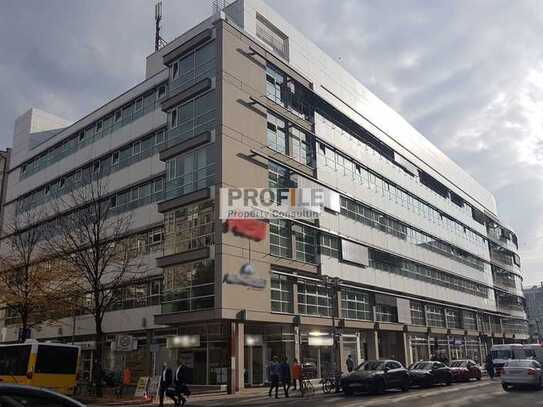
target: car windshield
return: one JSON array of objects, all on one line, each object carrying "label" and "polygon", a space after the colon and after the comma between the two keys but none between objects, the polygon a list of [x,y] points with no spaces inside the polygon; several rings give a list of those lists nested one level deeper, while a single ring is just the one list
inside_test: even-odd
[{"label": "car windshield", "polygon": [[428,362],[418,362],[413,365],[411,369],[420,370],[430,370],[432,367],[432,363]]},{"label": "car windshield", "polygon": [[467,367],[468,363],[468,361],[456,360],[458,361],[455,361],[451,362],[450,367]]},{"label": "car windshield", "polygon": [[380,370],[384,370],[384,364],[386,364],[382,361],[367,361],[358,366],[356,370],[367,371]]},{"label": "car windshield", "polygon": [[509,367],[533,367],[533,361],[529,360],[510,360],[506,362],[506,366]]}]

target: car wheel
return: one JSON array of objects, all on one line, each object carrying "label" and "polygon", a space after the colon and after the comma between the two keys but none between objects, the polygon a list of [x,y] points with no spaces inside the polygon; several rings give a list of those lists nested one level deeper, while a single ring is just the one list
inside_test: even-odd
[{"label": "car wheel", "polygon": [[502,387],[504,391],[508,392],[511,391],[511,387],[507,384],[506,383],[502,383]]}]

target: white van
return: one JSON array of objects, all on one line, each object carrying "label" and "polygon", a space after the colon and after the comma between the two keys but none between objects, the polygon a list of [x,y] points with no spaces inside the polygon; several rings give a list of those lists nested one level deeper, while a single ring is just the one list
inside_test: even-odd
[{"label": "white van", "polygon": [[503,344],[499,345],[493,345],[491,349],[491,354],[495,370],[496,376],[499,376],[506,361],[512,359],[523,359],[527,358],[526,352],[525,345],[519,344]]}]

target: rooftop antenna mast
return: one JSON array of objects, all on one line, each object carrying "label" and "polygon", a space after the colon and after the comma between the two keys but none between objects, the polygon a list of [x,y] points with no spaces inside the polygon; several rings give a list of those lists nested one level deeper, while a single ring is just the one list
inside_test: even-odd
[{"label": "rooftop antenna mast", "polygon": [[161,48],[165,46],[167,43],[160,35],[160,31],[161,27],[160,23],[162,19],[162,1],[158,1],[155,5],[155,51],[157,51]]}]

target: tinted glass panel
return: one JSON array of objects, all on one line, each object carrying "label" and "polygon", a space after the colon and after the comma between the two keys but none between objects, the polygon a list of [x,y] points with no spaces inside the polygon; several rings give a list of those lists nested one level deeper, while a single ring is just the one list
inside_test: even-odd
[{"label": "tinted glass panel", "polygon": [[31,349],[31,345],[24,345],[22,346],[18,346],[0,347],[0,375],[11,375],[16,376],[25,375],[27,371],[29,358]]},{"label": "tinted glass panel", "polygon": [[38,373],[63,374],[75,374],[77,367],[78,350],[75,348],[61,346],[47,345],[43,345],[39,344],[35,372]]}]

